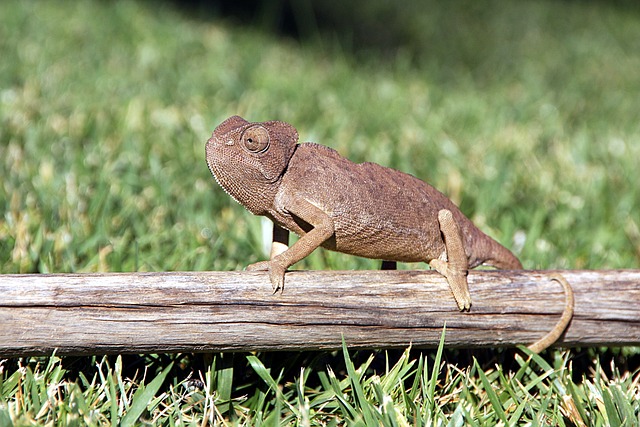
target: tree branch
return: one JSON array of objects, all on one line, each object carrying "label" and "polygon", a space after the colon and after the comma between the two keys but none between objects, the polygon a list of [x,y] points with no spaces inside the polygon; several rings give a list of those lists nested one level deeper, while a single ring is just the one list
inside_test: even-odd
[{"label": "tree branch", "polygon": [[[297,271],[287,273],[284,293],[273,295],[266,272],[186,272],[30,275],[0,275],[0,357],[46,354],[83,354],[333,349],[340,348],[342,334],[351,348],[428,347],[437,346],[443,324],[447,324],[446,345],[455,347],[506,346],[532,343],[553,328],[563,309],[565,297],[560,284],[549,279],[546,271],[473,271],[468,275],[473,304],[469,313],[459,312],[444,278],[433,271]],[[557,344],[565,346],[640,345],[640,270],[614,271],[560,271],[573,286],[576,300],[574,317],[564,336]]]}]

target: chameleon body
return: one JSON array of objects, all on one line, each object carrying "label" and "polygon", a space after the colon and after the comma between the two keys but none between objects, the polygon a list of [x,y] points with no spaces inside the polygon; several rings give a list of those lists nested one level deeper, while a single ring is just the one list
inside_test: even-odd
[{"label": "chameleon body", "polygon": [[[318,247],[363,257],[396,262],[425,262],[445,276],[460,310],[470,310],[471,302],[467,281],[467,270],[484,264],[503,269],[523,269],[520,261],[507,249],[478,229],[446,196],[430,185],[408,174],[373,163],[353,163],[328,147],[313,143],[298,143],[298,132],[289,124],[277,121],[251,123],[238,116],[233,116],[221,123],[206,144],[206,159],[211,173],[224,190],[253,214],[266,216],[274,222],[274,243],[271,259],[250,265],[248,270],[267,270],[274,290],[283,289],[286,269],[308,255]],[[571,318],[570,312],[564,325],[556,325],[553,341],[538,345],[534,350],[538,351],[555,341]],[[291,247],[287,247],[288,230],[301,237]],[[568,296],[571,289],[564,279],[553,277],[562,283]]]}]

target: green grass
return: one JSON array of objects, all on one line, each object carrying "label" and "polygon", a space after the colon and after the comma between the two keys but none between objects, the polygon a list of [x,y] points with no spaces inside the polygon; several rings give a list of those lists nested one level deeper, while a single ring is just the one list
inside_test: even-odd
[{"label": "green grass", "polygon": [[[215,125],[234,113],[255,121],[278,119],[295,124],[303,140],[324,143],[356,161],[373,161],[414,174],[444,191],[484,230],[515,251],[527,268],[638,268],[640,264],[640,177],[637,166],[640,149],[640,11],[634,3],[524,1],[515,3],[411,2],[389,13],[386,2],[369,2],[345,11],[340,5],[319,5],[318,15],[332,20],[303,43],[263,31],[242,17],[226,20],[177,8],[170,2],[55,2],[4,0],[0,10],[0,273],[121,271],[234,270],[262,258],[260,221],[230,199],[211,179],[204,160],[204,143]],[[590,351],[548,352],[545,359],[514,359],[510,352],[480,353],[381,352],[339,353],[303,353],[236,355],[8,359],[0,363],[0,425],[105,425],[111,422],[174,425],[244,424],[249,425],[366,425],[493,425],[497,424],[638,425],[640,418],[637,354],[627,349],[614,352]],[[319,250],[300,264],[300,268],[376,268],[378,263]]]},{"label": "green grass", "polygon": [[[160,363],[149,359],[143,372],[136,371],[128,378],[122,357],[93,357],[83,369],[88,375],[64,369],[65,360],[57,357],[16,361],[17,368],[5,373],[5,365],[0,365],[0,425],[59,425],[63,426],[132,425],[198,426],[229,425],[265,426],[281,425],[432,426],[558,425],[597,426],[632,426],[640,424],[640,373],[608,373],[596,362],[591,375],[574,379],[570,352],[557,352],[551,363],[538,356],[516,356],[509,371],[498,364],[484,369],[477,361],[463,368],[443,362],[443,340],[436,354],[415,354],[410,351],[386,353],[366,352],[351,354],[343,347],[343,360],[333,356],[330,365],[321,366],[317,359],[307,358],[304,365],[299,365],[295,356],[277,361],[265,355],[236,356],[236,363],[225,361],[231,355],[216,355],[192,376],[182,379],[171,362],[159,373],[152,372]],[[74,382],[67,378],[78,375]]]}]

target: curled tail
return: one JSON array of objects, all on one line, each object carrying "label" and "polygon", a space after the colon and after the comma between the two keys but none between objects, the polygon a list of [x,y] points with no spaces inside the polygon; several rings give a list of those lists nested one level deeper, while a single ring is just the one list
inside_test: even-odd
[{"label": "curled tail", "polygon": [[[565,295],[565,306],[562,315],[552,330],[543,337],[527,347],[533,352],[538,353],[544,350],[557,341],[566,329],[573,316],[574,308],[574,294],[571,286],[565,278],[560,274],[551,274],[550,279],[559,283],[563,288]],[[511,270],[518,270],[523,268],[521,263],[516,256],[507,249],[486,235],[487,239],[482,240],[477,248],[478,257],[477,264],[486,264],[500,269]]]},{"label": "curled tail", "polygon": [[564,309],[560,319],[549,333],[534,343],[528,346],[531,351],[538,353],[544,350],[558,340],[567,327],[573,316],[574,306],[574,294],[571,286],[565,278],[560,274],[551,274],[550,279],[556,281],[562,285],[565,295],[566,300]]}]

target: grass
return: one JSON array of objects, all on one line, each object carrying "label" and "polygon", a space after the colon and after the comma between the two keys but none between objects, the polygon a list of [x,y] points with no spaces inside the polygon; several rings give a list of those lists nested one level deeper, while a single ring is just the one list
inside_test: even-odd
[{"label": "grass", "polygon": [[[3,426],[18,425],[164,425],[168,426],[243,425],[253,426],[272,425],[378,425],[391,426],[532,425],[629,426],[638,425],[640,409],[640,374],[614,372],[610,377],[596,361],[592,375],[573,380],[571,352],[558,352],[551,363],[537,355],[515,356],[514,367],[507,371],[499,364],[483,369],[477,361],[463,369],[443,361],[443,340],[436,353],[414,355],[410,349],[393,355],[374,352],[351,355],[344,345],[342,364],[337,358],[323,368],[312,362],[306,367],[297,365],[299,372],[291,372],[291,359],[267,364],[255,355],[241,356],[245,361],[228,364],[228,355],[217,355],[193,377],[180,380],[171,361],[160,373],[152,373],[153,362],[142,371],[127,378],[122,356],[90,359],[93,366],[83,368],[90,376],[79,372],[75,382],[66,377],[76,374],[62,367],[65,360],[54,356],[47,359],[17,361],[18,367],[10,373],[1,371],[3,379],[0,383],[0,422]],[[344,371],[336,372],[331,366],[339,366]],[[382,359],[385,365],[375,366]],[[363,360],[358,366],[353,360]]]},{"label": "grass", "polygon": [[[480,227],[518,253],[526,268],[638,268],[640,264],[640,191],[636,162],[640,155],[640,76],[640,12],[633,3],[525,1],[511,4],[495,1],[482,8],[472,2],[410,3],[389,13],[383,1],[350,10],[318,5],[318,15],[331,20],[307,43],[264,32],[242,17],[223,19],[164,3],[138,2],[55,2],[5,0],[0,9],[0,273],[201,270],[234,270],[261,259],[261,224],[216,187],[204,163],[204,142],[217,123],[235,113],[252,120],[282,119],[296,125],[303,139],[322,143],[357,161],[373,161],[412,173],[446,192]],[[343,425],[347,424],[420,425],[639,425],[640,419],[637,353],[635,349],[551,351],[542,358],[514,358],[513,352],[465,352],[446,349],[438,352],[394,352],[178,355],[63,357],[10,359],[0,362],[0,425],[105,425],[111,423],[173,425]],[[320,251],[300,263],[300,268],[377,268],[377,262]],[[385,32],[377,31],[380,13],[385,14]]]}]

